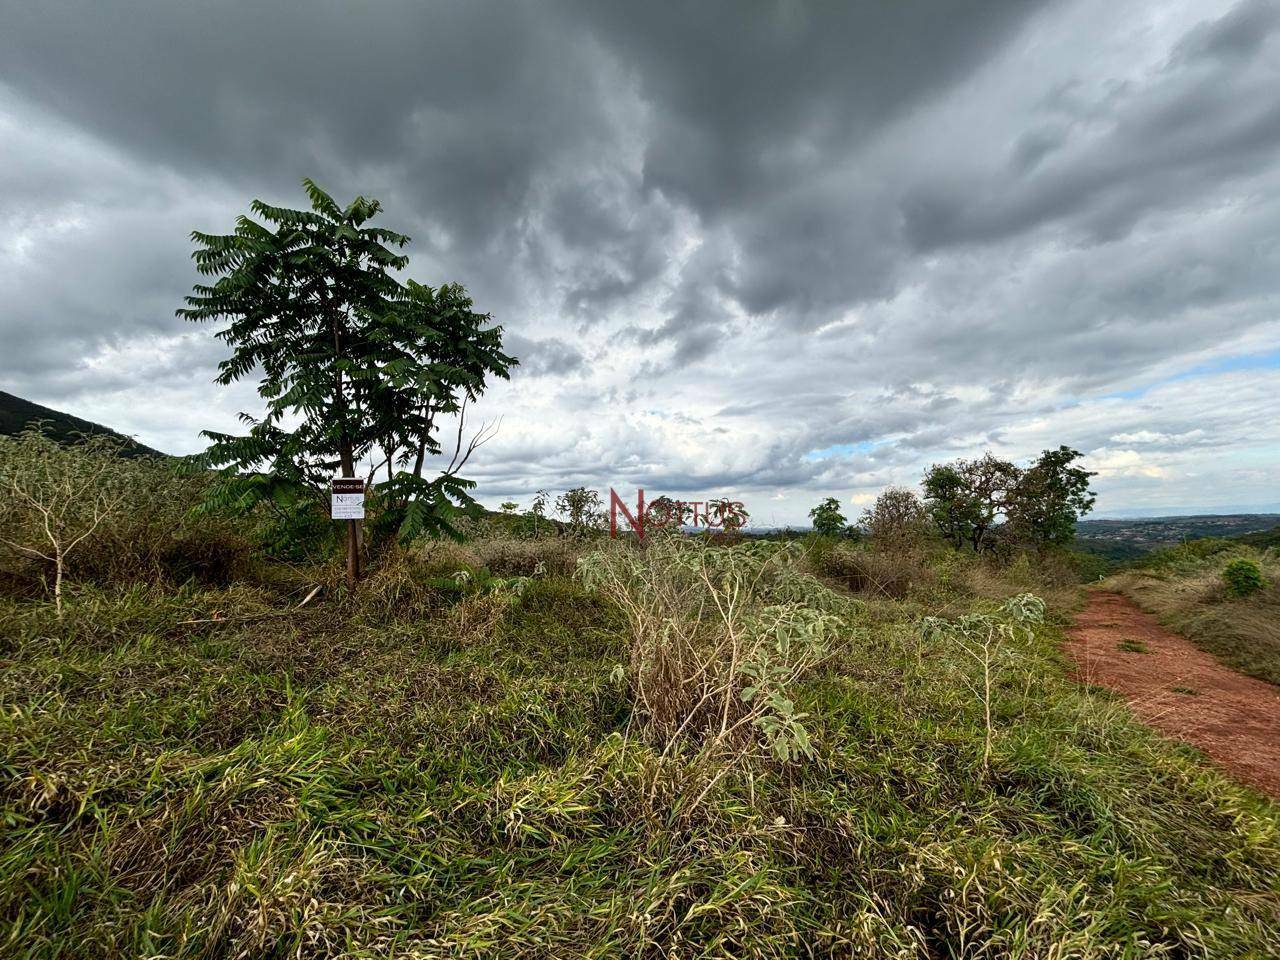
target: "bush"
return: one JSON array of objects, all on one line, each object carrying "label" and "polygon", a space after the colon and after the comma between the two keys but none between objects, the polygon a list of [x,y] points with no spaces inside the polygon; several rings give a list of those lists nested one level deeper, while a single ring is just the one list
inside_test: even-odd
[{"label": "bush", "polygon": [[430,578],[453,577],[459,570],[473,573],[485,565],[470,544],[463,544],[447,538],[423,540],[420,546],[416,545],[412,556],[415,575]]},{"label": "bush", "polygon": [[928,517],[923,504],[914,492],[904,488],[890,487],[883,491],[877,498],[872,507],[863,512],[860,524],[877,550],[888,552],[902,552],[919,547],[929,535]]},{"label": "bush", "polygon": [[[0,440],[0,476],[6,489],[23,492],[0,505],[0,528],[4,528],[4,580],[17,585],[58,580],[59,567],[65,579],[102,584],[127,584],[145,581],[228,583],[246,570],[251,541],[224,517],[194,514],[210,485],[207,476],[184,473],[176,461],[154,457],[123,458],[119,442],[99,435],[71,445],[61,445],[32,429],[18,436]],[[52,527],[46,532],[44,511],[49,511]]]},{"label": "bush", "polygon": [[154,458],[117,459],[112,471],[126,492],[122,504],[69,566],[75,579],[102,584],[127,584],[142,581],[180,584],[190,580],[209,585],[225,585],[248,575],[255,542],[251,524],[201,509],[210,485],[209,475],[186,473],[176,462]]},{"label": "bush", "polygon": [[1170,547],[1152,551],[1134,562],[1133,566],[1137,569],[1146,569],[1170,573],[1187,572],[1202,567],[1205,561],[1238,548],[1237,544],[1225,539],[1213,537],[1207,537],[1189,541]]},{"label": "bush", "polygon": [[637,716],[653,739],[668,746],[683,738],[697,741],[710,750],[726,748],[737,761],[750,755],[743,747],[754,737],[782,761],[810,753],[809,737],[793,699],[793,684],[825,655],[828,643],[846,624],[853,606],[798,570],[799,544],[747,543],[729,547],[711,546],[698,539],[656,538],[642,553],[620,545],[584,556],[579,571],[584,583],[618,605],[627,617],[631,644],[629,664],[617,672],[629,684]]},{"label": "bush", "polygon": [[570,538],[548,538],[532,540],[505,538],[487,538],[474,541],[468,545],[479,559],[494,575],[507,577],[545,575],[569,575],[574,572],[582,547],[581,542]]},{"label": "bush", "polygon": [[1266,581],[1257,562],[1246,558],[1235,558],[1228,563],[1223,571],[1223,580],[1229,593],[1236,597],[1246,597],[1260,590],[1266,586]]},{"label": "bush", "polygon": [[886,596],[898,599],[904,598],[916,587],[933,585],[938,576],[925,557],[913,552],[875,552],[843,545],[828,547],[810,551],[809,561],[813,569],[821,575],[838,582],[855,592]]}]

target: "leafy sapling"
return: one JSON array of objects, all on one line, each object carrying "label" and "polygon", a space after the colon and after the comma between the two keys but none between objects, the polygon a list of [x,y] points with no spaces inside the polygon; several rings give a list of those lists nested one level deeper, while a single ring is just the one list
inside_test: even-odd
[{"label": "leafy sapling", "polygon": [[984,737],[981,767],[984,776],[988,773],[994,733],[992,717],[992,684],[1004,647],[1022,637],[1030,638],[1034,631],[1034,627],[1044,622],[1045,602],[1034,594],[1024,593],[1006,600],[995,613],[969,615],[953,620],[927,616],[922,622],[922,632],[927,641],[952,641],[979,665],[981,672],[981,688],[965,677],[965,683],[983,705]]}]

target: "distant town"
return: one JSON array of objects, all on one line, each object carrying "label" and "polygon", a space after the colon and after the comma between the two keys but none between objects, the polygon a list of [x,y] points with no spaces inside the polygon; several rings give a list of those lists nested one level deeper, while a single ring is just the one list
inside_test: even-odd
[{"label": "distant town", "polygon": [[1186,540],[1208,537],[1234,538],[1269,531],[1280,525],[1280,513],[1256,514],[1202,515],[1145,518],[1084,520],[1077,524],[1077,546],[1086,551],[1119,560],[1132,558],[1152,550],[1170,546]]}]

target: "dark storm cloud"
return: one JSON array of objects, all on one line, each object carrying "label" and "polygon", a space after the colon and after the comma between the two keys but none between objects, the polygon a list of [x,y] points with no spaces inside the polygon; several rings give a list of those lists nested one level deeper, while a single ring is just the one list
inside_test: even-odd
[{"label": "dark storm cloud", "polygon": [[1280,10],[1271,0],[1244,0],[1222,17],[1204,23],[1189,32],[1175,50],[1175,59],[1209,57],[1221,58],[1228,61],[1253,57],[1261,49],[1267,36],[1280,23]]},{"label": "dark storm cloud", "polygon": [[596,37],[637,73],[642,94],[661,109],[645,157],[646,181],[687,200],[705,217],[757,203],[761,198],[804,177],[822,175],[829,160],[928,93],[965,74],[1042,4],[1017,0],[968,0],[940,5],[929,0],[904,0],[889,4],[833,4],[778,2],[759,5],[749,16],[735,0],[685,0],[670,5],[580,2],[571,8],[589,23]]},{"label": "dark storm cloud", "polygon": [[559,338],[537,340],[526,337],[516,332],[504,337],[504,350],[519,359],[520,363],[515,372],[516,375],[568,374],[581,369],[585,361],[583,354],[574,346]]},{"label": "dark storm cloud", "polygon": [[903,200],[906,234],[917,249],[926,250],[954,244],[1001,240],[1056,221],[1067,221],[1094,241],[1106,241],[1126,232],[1153,208],[1183,205],[1232,178],[1247,177],[1271,166],[1280,145],[1280,100],[1258,96],[1261,85],[1273,82],[1272,71],[1255,70],[1255,61],[1280,21],[1274,4],[1247,2],[1217,21],[1196,27],[1180,45],[1167,70],[1148,86],[1113,86],[1091,95],[1082,91],[1045,105],[1043,126],[1022,136],[1009,163],[1016,176],[995,168],[976,178],[942,180],[916,188]]},{"label": "dark storm cloud", "polygon": [[[563,305],[587,313],[616,303],[662,269],[671,225],[654,190],[678,196],[703,218],[727,216],[821,170],[826,157],[979,61],[1034,5],[951,4],[942,14],[925,2],[868,8],[779,3],[752,17],[735,5],[388,3],[375,8],[344,2],[195,4],[127,3],[7,4],[0,44],[3,79],[14,91],[147,164],[217,179],[247,192],[293,197],[299,175],[310,174],[341,193],[375,192],[402,218],[407,207],[419,245],[463,269],[484,292],[515,300],[501,268],[528,245],[554,244],[576,272],[564,286]],[[796,304],[796,291],[830,302],[848,294],[851,284],[783,280],[791,265],[759,253],[848,232],[812,199],[808,213],[784,206],[770,230],[759,221],[743,224],[743,245],[774,269],[744,271],[735,294],[751,312]],[[629,121],[619,104],[633,93],[650,106],[651,128],[642,149],[642,183],[600,177]],[[704,293],[678,296],[666,334],[699,323]],[[684,356],[709,344],[711,334],[681,333]],[[809,275],[848,277],[848,270],[811,270]],[[833,242],[837,255],[865,237]],[[684,283],[700,288],[707,280],[695,272]],[[39,204],[38,183],[23,192]]]}]

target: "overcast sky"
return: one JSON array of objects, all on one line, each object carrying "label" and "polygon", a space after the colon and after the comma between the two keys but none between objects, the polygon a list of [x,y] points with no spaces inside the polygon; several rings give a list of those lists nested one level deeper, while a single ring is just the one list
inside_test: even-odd
[{"label": "overcast sky", "polygon": [[520,371],[485,397],[481,416],[502,419],[499,435],[470,465],[486,503],[577,485],[743,499],[759,524],[801,523],[820,497],[838,495],[853,514],[887,483],[915,485],[927,463],[990,450],[1021,461],[1062,442],[1082,449],[1097,472],[1098,512],[1276,504],[1280,491],[1280,0],[850,2],[423,2],[0,2],[0,389],[112,426],[170,453],[198,450],[200,429],[234,429],[237,410],[257,410],[252,385],[222,389],[211,382],[224,345],[173,313],[195,281],[189,231],[227,232],[252,198],[303,206],[300,178],[311,175],[345,203],[358,192],[384,201],[383,224],[412,235],[410,275],[426,284],[460,281],[505,330]]}]

